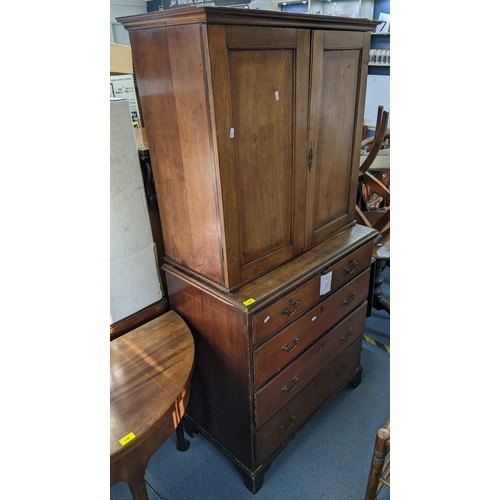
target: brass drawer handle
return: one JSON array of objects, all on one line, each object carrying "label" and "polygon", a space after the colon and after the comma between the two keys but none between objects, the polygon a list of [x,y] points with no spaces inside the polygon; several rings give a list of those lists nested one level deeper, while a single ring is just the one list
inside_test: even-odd
[{"label": "brass drawer handle", "polygon": [[296,418],[296,415],[294,414],[289,417],[289,420],[291,420],[291,423],[287,428],[286,423],[281,424],[280,428],[284,430],[288,430],[293,426],[293,422]]},{"label": "brass drawer handle", "polygon": [[348,298],[343,299],[342,303],[347,305],[351,303],[354,299],[356,296],[356,295],[353,291],[349,296]]},{"label": "brass drawer handle", "polygon": [[354,271],[358,263],[357,259],[352,262],[351,260],[351,264],[350,267],[347,267],[347,266],[342,270],[348,274],[352,274]]},{"label": "brass drawer handle", "polygon": [[286,307],[282,309],[281,314],[286,314],[291,317],[292,316],[294,315],[297,310],[297,307],[300,303],[300,299],[296,299],[292,304],[292,300],[290,298],[289,304],[295,306],[295,308],[291,313],[287,307]]},{"label": "brass drawer handle", "polygon": [[347,365],[344,365],[343,369],[342,369],[338,371],[337,371],[335,375],[338,376],[342,376],[345,372],[346,374],[347,369],[348,369]]},{"label": "brass drawer handle", "polygon": [[282,346],[281,350],[289,352],[293,352],[293,351],[297,346],[297,344],[300,339],[300,338],[298,335],[293,338],[294,345],[295,343],[294,347],[291,348],[286,344]]},{"label": "brass drawer handle", "polygon": [[291,387],[290,388],[286,385],[282,388],[282,392],[286,392],[290,393],[296,388],[299,378],[297,374],[293,379],[294,385]]},{"label": "brass drawer handle", "polygon": [[347,333],[340,338],[341,340],[346,341],[352,336],[353,330],[354,329],[350,328]]}]

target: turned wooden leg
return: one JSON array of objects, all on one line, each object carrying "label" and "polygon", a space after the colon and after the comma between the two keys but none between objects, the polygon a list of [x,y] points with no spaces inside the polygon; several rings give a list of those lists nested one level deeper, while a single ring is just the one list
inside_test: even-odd
[{"label": "turned wooden leg", "polygon": [[380,428],[377,432],[371,464],[368,479],[365,497],[364,500],[374,500],[376,496],[380,477],[382,473],[384,462],[388,450],[386,443],[390,436],[390,432],[384,428]]},{"label": "turned wooden leg", "polygon": [[189,441],[185,439],[183,423],[183,422],[182,418],[176,428],[177,442],[176,446],[179,451],[185,451],[189,448],[190,444],[190,442]]},{"label": "turned wooden leg", "polygon": [[148,500],[146,485],[143,474],[142,478],[138,478],[128,483],[132,496],[134,500]]}]

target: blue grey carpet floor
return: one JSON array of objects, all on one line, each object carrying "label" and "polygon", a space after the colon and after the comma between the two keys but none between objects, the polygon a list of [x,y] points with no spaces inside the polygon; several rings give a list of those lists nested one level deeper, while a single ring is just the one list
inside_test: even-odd
[{"label": "blue grey carpet floor", "polygon": [[[262,488],[254,495],[245,488],[243,480],[230,461],[201,435],[189,439],[191,447],[185,452],[180,452],[175,448],[176,439],[174,433],[151,458],[145,475],[149,500],[363,500],[376,432],[390,418],[390,354],[376,345],[363,341],[361,360],[363,368],[362,383],[355,389],[349,385],[337,394],[273,461],[265,476]],[[371,317],[367,319],[365,334],[385,345],[389,345],[389,313],[373,310]],[[119,483],[111,487],[110,500],[133,500],[127,484]],[[384,294],[389,300],[390,276],[390,267],[384,270]],[[390,499],[390,490],[384,486],[378,496],[379,500]]]}]

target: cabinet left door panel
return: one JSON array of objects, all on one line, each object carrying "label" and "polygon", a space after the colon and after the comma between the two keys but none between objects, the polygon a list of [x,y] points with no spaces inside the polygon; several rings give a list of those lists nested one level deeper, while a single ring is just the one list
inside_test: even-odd
[{"label": "cabinet left door panel", "polygon": [[224,221],[229,280],[234,283],[247,281],[285,262],[303,250],[305,182],[306,134],[309,34],[307,30],[272,28],[208,26],[208,31],[221,189],[224,208]]}]

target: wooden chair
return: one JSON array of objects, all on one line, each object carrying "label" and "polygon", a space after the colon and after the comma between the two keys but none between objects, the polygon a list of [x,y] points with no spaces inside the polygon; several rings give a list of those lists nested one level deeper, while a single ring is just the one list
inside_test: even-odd
[{"label": "wooden chair", "polygon": [[[382,237],[388,233],[390,228],[390,189],[383,183],[369,170],[375,161],[381,150],[385,141],[390,140],[390,132],[387,128],[389,113],[383,109],[383,106],[379,106],[378,110],[376,127],[374,136],[363,140],[361,144],[362,151],[366,146],[369,150],[368,155],[360,167],[358,178],[358,191],[356,207],[356,215],[358,223],[377,229]],[[367,204],[368,199],[372,193],[376,193],[384,202],[384,207],[380,210],[372,211]]]},{"label": "wooden chair", "polygon": [[[385,142],[390,140],[390,132],[387,128],[389,113],[379,106],[378,110],[376,127],[374,136],[362,141],[361,149],[368,147],[369,151],[367,157],[360,167],[358,182],[358,193],[356,205],[356,223],[377,229],[379,234],[374,241],[374,249],[372,254],[376,261],[373,296],[373,309],[384,310],[390,314],[390,303],[382,294],[382,285],[384,281],[382,273],[385,268],[390,265],[390,189],[368,169],[373,165]],[[378,207],[374,210],[368,201],[374,193],[383,202],[383,206]]]},{"label": "wooden chair", "polygon": [[377,432],[368,479],[364,500],[375,500],[382,487],[386,486],[390,488],[389,475],[390,477],[390,418],[383,428],[379,429]]}]

